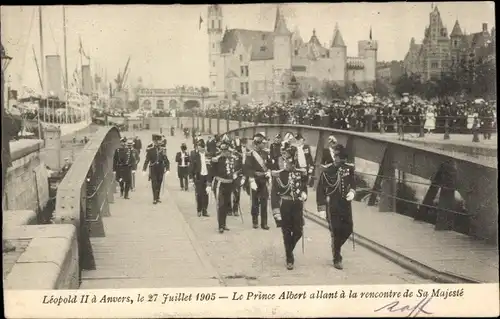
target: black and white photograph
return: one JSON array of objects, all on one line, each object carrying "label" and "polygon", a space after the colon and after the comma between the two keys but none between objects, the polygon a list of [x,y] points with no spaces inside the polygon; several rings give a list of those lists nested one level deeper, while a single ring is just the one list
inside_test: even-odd
[{"label": "black and white photograph", "polygon": [[[2,201],[3,286],[8,317],[134,317],[158,317],[461,316],[499,315],[499,293],[496,38],[494,2],[348,2],[344,3],[291,3],[138,5],[1,5]],[[20,297],[24,291],[45,291],[36,297]],[[484,297],[468,289],[490,288]],[[474,301],[488,304],[475,310]]]}]

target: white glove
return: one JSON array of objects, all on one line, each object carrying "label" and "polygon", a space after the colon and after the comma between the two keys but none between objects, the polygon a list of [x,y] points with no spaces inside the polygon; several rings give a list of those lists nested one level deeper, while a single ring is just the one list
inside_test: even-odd
[{"label": "white glove", "polygon": [[302,201],[306,201],[307,199],[307,194],[304,192],[302,192],[300,196],[300,200]]},{"label": "white glove", "polygon": [[348,201],[352,201],[354,198],[355,194],[353,190],[350,190],[348,194],[346,196],[346,200]]},{"label": "white glove", "polygon": [[270,173],[269,171],[265,173],[266,178],[270,178],[271,176],[271,171]]},{"label": "white glove", "polygon": [[242,187],[243,186],[245,182],[245,178],[242,178],[240,182],[240,186]]},{"label": "white glove", "polygon": [[257,183],[256,185],[255,181],[251,181],[250,184],[250,188],[255,191],[257,190]]},{"label": "white glove", "polygon": [[308,173],[311,174],[312,174],[313,170],[312,166],[310,169],[309,167]]},{"label": "white glove", "polygon": [[135,174],[136,171],[134,170],[132,170],[132,174]]},{"label": "white glove", "polygon": [[209,193],[210,193],[211,189],[211,186],[207,186],[206,188],[206,192]]}]

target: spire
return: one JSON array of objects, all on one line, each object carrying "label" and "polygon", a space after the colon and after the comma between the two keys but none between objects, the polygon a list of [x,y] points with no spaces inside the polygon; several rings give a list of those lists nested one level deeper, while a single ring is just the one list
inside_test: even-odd
[{"label": "spire", "polygon": [[275,34],[284,35],[290,35],[291,33],[288,29],[286,25],[286,22],[283,16],[280,11],[279,4],[277,7],[276,13],[276,17],[274,31]]},{"label": "spire", "polygon": [[457,19],[450,35],[450,37],[458,36],[462,36],[463,34],[460,27],[458,20]]},{"label": "spire", "polygon": [[338,23],[336,23],[335,27],[334,34],[332,42],[331,47],[345,47],[345,43],[344,42],[341,34],[339,28]]}]

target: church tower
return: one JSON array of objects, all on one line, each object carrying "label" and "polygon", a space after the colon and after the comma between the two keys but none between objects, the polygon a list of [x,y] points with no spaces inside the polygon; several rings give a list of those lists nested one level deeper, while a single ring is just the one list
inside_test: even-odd
[{"label": "church tower", "polygon": [[292,58],[292,34],[288,29],[284,18],[280,11],[279,5],[276,12],[276,17],[274,31],[274,37],[273,50],[274,48],[273,59],[274,64],[273,68],[274,90],[273,98],[276,100],[284,100],[289,94],[289,89],[288,85],[291,78]]},{"label": "church tower", "polygon": [[373,88],[375,83],[376,77],[377,54],[378,48],[378,42],[372,39],[372,29],[370,28],[369,36],[369,40],[365,41],[363,57],[364,57],[364,76],[365,86]]},{"label": "church tower", "polygon": [[221,5],[208,5],[207,24],[207,30],[209,42],[209,89],[211,93],[215,93],[218,95],[223,94],[224,90],[224,69],[223,60],[221,57],[221,44],[223,32],[223,17]]}]

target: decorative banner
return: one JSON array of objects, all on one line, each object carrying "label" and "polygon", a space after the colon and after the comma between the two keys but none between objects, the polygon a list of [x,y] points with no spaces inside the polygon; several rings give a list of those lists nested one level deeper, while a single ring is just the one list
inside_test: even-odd
[{"label": "decorative banner", "polygon": [[499,290],[498,283],[489,284],[397,285],[322,286],[226,287],[141,289],[61,290],[14,291],[10,290],[4,291],[4,305],[6,318],[163,318],[176,317],[180,318],[195,317],[302,317],[415,317],[419,316],[432,317],[497,317],[499,313]]}]

